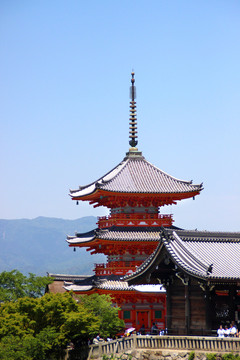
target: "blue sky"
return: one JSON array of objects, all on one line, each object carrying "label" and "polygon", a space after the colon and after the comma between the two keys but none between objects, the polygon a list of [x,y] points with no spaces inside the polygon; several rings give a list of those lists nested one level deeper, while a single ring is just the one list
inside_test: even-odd
[{"label": "blue sky", "polygon": [[129,88],[132,68],[136,75],[139,148],[147,160],[177,178],[204,184],[204,191],[194,200],[183,201],[176,206],[163,208],[162,213],[173,212],[176,226],[199,229],[240,231],[239,149],[240,115],[240,2],[231,0],[205,1],[133,1],[61,1],[15,1],[1,0],[0,5],[0,60],[1,82],[0,133],[1,139],[0,218],[9,219],[44,216],[74,219],[84,216],[106,214],[107,210],[103,208],[94,209],[88,204],[75,205],[68,195],[69,190],[96,180],[120,162],[128,150]]}]

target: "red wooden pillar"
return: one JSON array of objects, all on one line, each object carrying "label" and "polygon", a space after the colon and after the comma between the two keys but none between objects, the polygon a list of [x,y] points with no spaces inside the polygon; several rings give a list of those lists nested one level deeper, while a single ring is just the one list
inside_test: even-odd
[{"label": "red wooden pillar", "polygon": [[133,305],[132,308],[132,326],[136,328],[137,322],[137,314],[135,305]]},{"label": "red wooden pillar", "polygon": [[150,305],[150,322],[149,327],[151,328],[154,321],[155,315],[154,317],[153,305]]}]

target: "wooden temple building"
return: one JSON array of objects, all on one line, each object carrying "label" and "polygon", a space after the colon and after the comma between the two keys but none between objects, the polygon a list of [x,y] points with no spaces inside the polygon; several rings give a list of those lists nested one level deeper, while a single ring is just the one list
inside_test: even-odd
[{"label": "wooden temple building", "polygon": [[[95,275],[80,280],[76,280],[64,285],[66,291],[72,290],[78,294],[90,294],[95,293],[111,295],[114,303],[121,307],[120,316],[125,322],[126,327],[134,327],[137,331],[144,325],[146,329],[150,328],[154,321],[160,329],[166,328],[166,292],[154,278],[155,287],[151,285],[151,281],[143,286],[129,285],[127,281],[120,280],[125,276],[130,276],[154,253],[159,249],[159,243],[164,229],[172,234],[177,229],[173,224],[172,214],[165,214],[159,211],[163,206],[175,204],[181,200],[194,197],[199,194],[202,189],[202,184],[195,185],[190,181],[183,181],[169,175],[147,161],[137,147],[137,126],[134,73],[132,73],[131,85],[130,118],[130,148],[122,162],[102,177],[88,185],[82,186],[75,190],[70,191],[71,199],[77,202],[86,201],[95,207],[104,206],[109,209],[109,215],[98,219],[97,228],[86,233],[77,233],[73,236],[68,236],[67,241],[70,247],[77,248],[85,248],[93,254],[101,253],[107,256],[107,264],[97,264],[95,268]],[[162,282],[163,286],[167,286],[167,282]]]},{"label": "wooden temple building", "polygon": [[206,335],[212,335],[218,329],[220,324],[229,326],[233,321],[239,328],[240,312],[240,233],[197,231],[189,231],[164,227],[160,232],[160,237],[158,246],[151,256],[132,274],[124,276],[124,281],[128,281],[129,285],[136,284],[162,284],[166,290],[166,303],[167,309],[166,324],[169,334]]}]

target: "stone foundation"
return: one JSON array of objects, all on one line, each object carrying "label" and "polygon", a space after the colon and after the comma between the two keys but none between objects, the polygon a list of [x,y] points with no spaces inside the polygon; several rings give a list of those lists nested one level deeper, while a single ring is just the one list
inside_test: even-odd
[{"label": "stone foundation", "polygon": [[[191,351],[187,351],[165,350],[142,349],[136,349],[134,350],[130,350],[120,355],[116,354],[111,359],[111,355],[106,355],[96,358],[91,357],[94,360],[131,360],[188,360],[190,355]],[[221,354],[210,351],[206,352],[194,351],[194,360],[207,360],[207,354],[212,353],[216,354],[216,360],[221,360],[222,358]]]}]

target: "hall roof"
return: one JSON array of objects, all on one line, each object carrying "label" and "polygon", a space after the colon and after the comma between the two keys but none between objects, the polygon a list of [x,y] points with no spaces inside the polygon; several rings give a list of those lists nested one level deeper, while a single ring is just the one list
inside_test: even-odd
[{"label": "hall roof", "polygon": [[240,233],[199,231],[173,230],[163,229],[157,249],[154,252],[133,274],[124,276],[124,280],[132,284],[136,281],[139,283],[139,279],[145,276],[155,269],[164,259],[169,258],[175,265],[175,270],[176,274],[180,271],[196,278],[211,282],[222,281],[233,281],[240,280],[240,269],[239,265],[240,253]]},{"label": "hall roof", "polygon": [[188,181],[180,180],[166,173],[150,163],[141,155],[137,155],[134,153],[129,152],[127,156],[114,168],[96,181],[86,186],[79,186],[79,189],[75,190],[70,190],[70,195],[72,199],[85,198],[100,190],[108,192],[135,194],[177,194],[181,193],[185,194],[192,193],[197,194],[203,189],[201,184],[196,185],[192,184],[192,181]]}]

